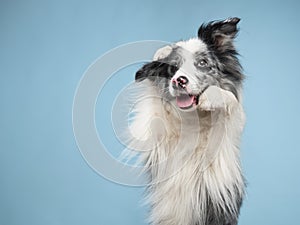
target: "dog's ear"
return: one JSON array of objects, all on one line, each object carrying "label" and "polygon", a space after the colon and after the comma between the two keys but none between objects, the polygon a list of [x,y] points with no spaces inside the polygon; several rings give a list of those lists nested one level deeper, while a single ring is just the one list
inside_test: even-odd
[{"label": "dog's ear", "polygon": [[146,66],[144,66],[136,72],[135,77],[135,81],[138,82],[142,81],[146,79],[148,75],[147,76],[146,68],[143,68]]},{"label": "dog's ear", "polygon": [[135,79],[137,82],[142,81],[146,79],[153,81],[158,78],[162,78],[169,79],[173,76],[178,69],[177,67],[168,63],[159,61],[153,61],[146,64],[140,69],[136,72],[135,77]]},{"label": "dog's ear", "polygon": [[207,44],[208,44],[209,47],[221,52],[234,49],[233,44],[233,40],[238,32],[238,30],[237,25],[240,20],[239,18],[235,17],[233,18],[229,18],[225,20],[221,21],[214,21],[207,24],[205,24],[201,25],[198,31],[198,37]]},{"label": "dog's ear", "polygon": [[138,82],[145,80],[147,78],[151,80],[154,80],[157,71],[155,69],[159,66],[159,62],[155,61],[151,62],[146,64],[140,69],[136,72],[135,76],[135,80]]}]

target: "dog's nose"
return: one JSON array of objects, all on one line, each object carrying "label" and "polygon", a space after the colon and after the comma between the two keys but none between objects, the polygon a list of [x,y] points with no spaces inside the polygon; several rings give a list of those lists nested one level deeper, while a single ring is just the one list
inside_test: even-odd
[{"label": "dog's nose", "polygon": [[180,76],[176,79],[172,79],[172,86],[174,89],[178,89],[179,87],[184,88],[186,88],[186,84],[188,83],[188,78],[184,76]]},{"label": "dog's nose", "polygon": [[186,85],[188,82],[188,78],[184,76],[179,76],[177,79],[178,84],[181,85]]}]

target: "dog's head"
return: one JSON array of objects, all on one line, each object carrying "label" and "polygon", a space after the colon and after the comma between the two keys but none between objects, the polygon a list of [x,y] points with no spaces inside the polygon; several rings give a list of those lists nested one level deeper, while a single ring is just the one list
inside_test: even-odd
[{"label": "dog's head", "polygon": [[234,47],[233,42],[238,31],[237,24],[240,20],[239,18],[231,18],[223,21],[215,21],[201,25],[198,31],[198,38],[194,38],[186,41],[181,41],[158,50],[155,55],[153,61],[143,66],[136,74],[135,78],[137,82],[147,79],[153,82],[154,85],[158,86],[161,91],[163,98],[169,101],[176,101],[177,106],[183,110],[192,110],[197,108],[199,97],[208,87],[214,85],[226,90],[230,91],[239,99],[239,91],[243,78],[242,70],[237,57],[237,52]]}]

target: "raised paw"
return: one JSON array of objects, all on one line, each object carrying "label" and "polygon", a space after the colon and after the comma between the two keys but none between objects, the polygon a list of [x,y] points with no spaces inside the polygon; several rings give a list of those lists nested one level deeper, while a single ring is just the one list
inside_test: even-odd
[{"label": "raised paw", "polygon": [[210,86],[202,93],[199,99],[199,106],[201,110],[206,111],[224,110],[228,111],[238,103],[238,102],[236,98],[232,92],[228,91],[227,91],[216,86]]}]

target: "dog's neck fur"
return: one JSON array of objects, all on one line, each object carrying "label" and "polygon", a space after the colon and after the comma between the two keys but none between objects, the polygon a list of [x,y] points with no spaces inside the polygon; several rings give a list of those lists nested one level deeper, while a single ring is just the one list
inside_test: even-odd
[{"label": "dog's neck fur", "polygon": [[[178,112],[166,102],[162,103],[160,98],[148,98],[138,106],[136,118],[131,129],[136,131],[136,138],[145,139],[145,136],[152,135],[151,141],[146,144],[151,146],[152,150],[141,153],[141,157],[145,164],[148,172],[150,181],[148,201],[152,208],[150,216],[150,223],[157,225],[219,225],[236,224],[242,197],[244,193],[244,182],[241,173],[239,154],[239,140],[244,124],[244,116],[242,107],[238,104],[233,105],[225,110],[206,111]],[[152,118],[161,118],[155,122]],[[155,88],[149,92],[155,93]]]}]

